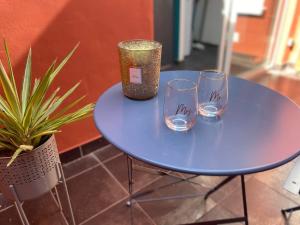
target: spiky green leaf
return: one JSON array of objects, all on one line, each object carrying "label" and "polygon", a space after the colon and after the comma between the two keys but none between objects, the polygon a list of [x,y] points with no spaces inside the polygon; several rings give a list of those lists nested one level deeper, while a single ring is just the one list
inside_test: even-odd
[{"label": "spiky green leaf", "polygon": [[20,106],[19,98],[18,94],[15,80],[13,70],[10,56],[9,51],[7,44],[7,43],[4,39],[4,42],[5,52],[9,68],[10,74],[10,78],[13,88],[15,94],[17,98],[18,106]]},{"label": "spiky green leaf", "polygon": [[16,159],[18,155],[22,153],[24,151],[30,151],[34,148],[33,147],[32,145],[20,145],[20,146],[14,153],[12,157],[9,162],[8,161],[7,167],[11,165],[12,162]]},{"label": "spiky green leaf", "polygon": [[31,68],[32,54],[31,49],[30,47],[28,54],[25,69],[23,82],[22,91],[21,98],[22,96],[22,115],[24,116],[27,105],[27,102],[30,96],[31,77]]},{"label": "spiky green leaf", "polygon": [[42,121],[50,116],[62,103],[68,96],[74,92],[79,85],[81,83],[78,83],[75,85],[70,89],[61,97],[56,100],[58,101],[56,101],[49,107],[48,108],[44,113],[39,119],[36,123],[42,122]]},{"label": "spiky green leaf", "polygon": [[20,153],[24,150],[20,148],[17,148],[14,153],[7,165],[7,167],[11,165],[15,159],[20,155],[18,154],[22,154]]},{"label": "spiky green leaf", "polygon": [[0,79],[5,96],[6,99],[10,107],[16,118],[20,119],[20,107],[18,101],[18,96],[14,89],[14,87],[6,72],[2,63],[0,59]]}]

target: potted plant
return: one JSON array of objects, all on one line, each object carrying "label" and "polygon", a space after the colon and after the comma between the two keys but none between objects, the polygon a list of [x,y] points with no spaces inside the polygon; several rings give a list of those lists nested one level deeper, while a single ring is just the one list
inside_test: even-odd
[{"label": "potted plant", "polygon": [[56,165],[60,163],[54,135],[58,132],[61,126],[80,120],[91,115],[95,104],[89,104],[73,112],[68,112],[85,97],[83,96],[63,108],[60,107],[64,100],[72,94],[80,84],[75,84],[71,89],[59,96],[59,87],[53,92],[49,94],[49,88],[55,78],[72,55],[78,46],[78,43],[74,48],[61,62],[57,67],[55,60],[50,66],[43,76],[32,82],[31,75],[32,54],[30,49],[28,54],[23,81],[20,90],[18,90],[15,80],[8,48],[6,42],[4,41],[5,52],[7,60],[8,70],[6,70],[0,59],[0,80],[3,96],[0,96],[0,191],[9,199],[15,200],[14,190],[20,201],[31,199],[39,196],[51,190],[59,181],[61,175]]}]

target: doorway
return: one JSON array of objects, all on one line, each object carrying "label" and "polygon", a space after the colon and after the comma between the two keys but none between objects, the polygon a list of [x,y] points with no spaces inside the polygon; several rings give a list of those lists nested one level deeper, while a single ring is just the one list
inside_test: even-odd
[{"label": "doorway", "polygon": [[227,0],[175,0],[174,9],[177,13],[174,19],[177,22],[173,23],[178,26],[178,34],[174,33],[175,41],[173,50],[174,52],[173,58],[180,63],[173,68],[178,69],[189,69],[193,70],[214,69],[222,70],[233,75],[238,75],[265,68],[269,58],[268,54],[274,33],[274,25],[276,25],[276,18],[278,21],[278,4],[283,0],[249,0],[245,1]]}]

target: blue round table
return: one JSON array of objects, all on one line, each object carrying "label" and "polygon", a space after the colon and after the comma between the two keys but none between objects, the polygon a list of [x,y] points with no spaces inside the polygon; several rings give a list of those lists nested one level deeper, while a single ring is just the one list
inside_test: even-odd
[{"label": "blue round table", "polygon": [[[187,173],[202,175],[230,176],[241,175],[243,195],[244,217],[234,221],[243,221],[248,225],[246,199],[243,174],[263,171],[277,167],[288,162],[298,156],[300,148],[300,108],[289,99],[272,90],[252,82],[235,77],[229,75],[229,101],[225,112],[219,120],[210,120],[199,116],[196,125],[190,130],[186,132],[176,132],[169,129],[164,123],[163,110],[164,93],[167,81],[176,78],[186,78],[196,81],[200,73],[195,71],[170,71],[161,73],[158,95],[150,100],[142,101],[131,100],[123,95],[120,83],[113,86],[102,95],[97,102],[94,114],[94,119],[97,127],[106,139],[128,155],[148,163],[164,168]],[[233,219],[227,222],[234,222]]]},{"label": "blue round table", "polygon": [[96,126],[106,139],[126,153],[145,162],[176,171],[204,175],[238,175],[262,171],[276,167],[286,163],[294,158],[299,154],[300,146],[300,108],[286,97],[263,86],[245,80],[229,76],[229,101],[225,112],[219,121],[211,121],[198,117],[197,123],[189,132],[175,132],[166,127],[163,116],[163,101],[166,82],[177,77],[197,80],[199,73],[192,71],[172,71],[161,73],[160,85],[158,95],[150,100],[142,101],[137,101],[129,99],[122,94],[121,84],[116,84],[104,93],[97,102],[94,114]]}]

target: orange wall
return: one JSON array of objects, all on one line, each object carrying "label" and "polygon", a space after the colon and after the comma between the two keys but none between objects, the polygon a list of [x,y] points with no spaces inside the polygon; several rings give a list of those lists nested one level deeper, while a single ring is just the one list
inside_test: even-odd
[{"label": "orange wall", "polygon": [[236,27],[235,31],[239,33],[239,42],[233,44],[233,52],[242,54],[252,56],[257,63],[261,62],[264,58],[268,49],[269,39],[271,32],[272,25],[276,7],[277,0],[265,0],[265,10],[262,16],[255,16],[239,15],[237,19]]},{"label": "orange wall", "polygon": [[[62,0],[58,1],[34,0],[16,0],[12,1],[0,0],[0,38],[4,37],[8,42],[18,82],[23,75],[24,63],[27,52],[31,44],[33,52],[33,70],[34,76],[39,77],[46,69],[55,57],[60,59],[80,41],[80,47],[65,67],[53,85],[61,87],[62,92],[74,85],[77,81],[82,80],[82,84],[75,94],[69,98],[69,102],[82,95],[88,95],[84,103],[95,102],[100,94],[113,84],[120,81],[117,47],[117,43],[122,40],[136,38],[153,39],[153,0],[91,0],[87,1],[79,0]],[[59,148],[62,152],[97,138],[99,134],[95,128],[92,118],[64,127],[61,133],[57,135]],[[1,45],[0,58],[4,60],[4,52]]]}]

